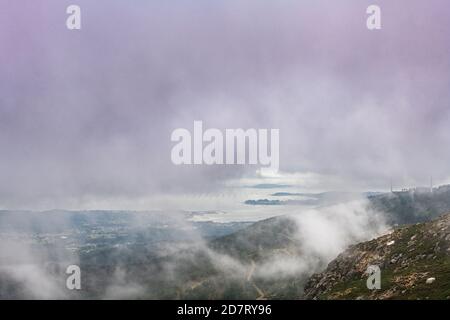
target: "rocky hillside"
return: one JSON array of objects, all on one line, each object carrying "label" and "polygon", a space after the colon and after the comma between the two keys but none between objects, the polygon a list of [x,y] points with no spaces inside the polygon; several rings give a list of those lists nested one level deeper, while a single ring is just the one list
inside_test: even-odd
[{"label": "rocky hillside", "polygon": [[[416,224],[399,228],[389,234],[373,240],[352,246],[330,263],[324,272],[313,275],[305,286],[305,299],[450,299],[450,214],[446,214],[430,222]],[[381,270],[381,290],[368,290],[366,283],[368,276],[366,272],[369,265],[378,265]]]}]

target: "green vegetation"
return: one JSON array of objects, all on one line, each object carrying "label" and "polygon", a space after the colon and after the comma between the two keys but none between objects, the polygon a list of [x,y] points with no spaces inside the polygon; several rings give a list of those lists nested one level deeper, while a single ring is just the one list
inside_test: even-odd
[{"label": "green vegetation", "polygon": [[[346,254],[337,259],[336,265],[354,267],[362,264],[366,267],[370,264],[381,264],[381,289],[372,291],[366,288],[367,275],[362,272],[355,272],[351,278],[339,278],[339,274],[346,274],[349,270],[343,269],[334,269],[328,268],[322,275],[316,275],[316,279],[335,279],[328,282],[326,286],[318,292],[309,293],[309,297],[321,299],[403,299],[407,300],[424,299],[450,299],[450,214],[429,223],[417,224],[411,226],[399,228],[389,235],[355,246],[347,251]],[[308,287],[313,288],[317,281],[313,280]],[[427,283],[428,278],[435,278],[435,282]],[[389,242],[394,242],[389,246],[385,246]]]}]

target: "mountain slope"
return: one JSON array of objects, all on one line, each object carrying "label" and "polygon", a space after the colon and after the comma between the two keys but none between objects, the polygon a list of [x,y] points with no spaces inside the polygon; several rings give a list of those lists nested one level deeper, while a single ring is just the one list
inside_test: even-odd
[{"label": "mountain slope", "polygon": [[264,269],[273,264],[274,258],[282,261],[286,259],[298,259],[302,256],[301,245],[295,235],[298,231],[295,223],[290,217],[282,216],[257,222],[246,228],[229,235],[221,237],[212,241],[208,244],[211,269],[199,276],[195,282],[188,282],[180,292],[180,297],[191,299],[279,299],[296,297],[300,295],[306,277],[300,277],[295,274],[279,274],[275,277],[266,277]]},{"label": "mountain slope", "polygon": [[[313,275],[305,286],[305,299],[450,299],[450,214],[446,214],[431,222],[416,224],[399,228],[389,234],[373,240],[352,246],[330,263],[324,272]],[[366,271],[369,265],[378,265],[381,270],[381,290],[368,290],[366,284],[367,276]]]}]

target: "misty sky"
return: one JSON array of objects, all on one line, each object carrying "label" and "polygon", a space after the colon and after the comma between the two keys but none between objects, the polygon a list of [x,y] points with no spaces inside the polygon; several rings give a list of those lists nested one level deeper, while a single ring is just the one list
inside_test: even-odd
[{"label": "misty sky", "polygon": [[[294,184],[306,190],[353,189],[361,190],[388,189],[391,177],[397,187],[427,185],[432,174],[437,184],[450,179],[450,9],[447,0],[370,1],[358,0],[323,1],[319,0],[216,0],[129,1],[119,0],[1,0],[0,9],[0,208],[75,207],[108,206],[108,209],[137,203],[143,199],[160,195],[163,203],[181,195],[221,192],[226,185],[268,180],[257,176],[257,166],[174,166],[170,160],[171,132],[180,126],[192,130],[193,120],[202,120],[205,127],[228,128],[280,128],[280,174],[275,180]],[[366,27],[366,7],[374,2],[382,8],[382,30],[369,32]],[[66,6],[77,3],[82,9],[82,31],[66,30]]]}]

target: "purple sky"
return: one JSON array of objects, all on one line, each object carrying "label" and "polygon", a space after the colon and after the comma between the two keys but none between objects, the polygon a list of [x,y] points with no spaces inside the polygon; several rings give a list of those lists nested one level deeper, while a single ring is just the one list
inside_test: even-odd
[{"label": "purple sky", "polygon": [[[120,1],[2,0],[0,4],[0,208],[18,206],[30,208],[43,199],[72,199],[120,197],[136,199],[157,193],[198,193],[218,189],[225,181],[251,175],[256,167],[174,167],[170,160],[170,133],[177,127],[192,128],[193,120],[202,120],[205,127],[230,128],[280,128],[280,170],[286,173],[313,173],[340,178],[353,188],[386,188],[391,176],[397,184],[427,184],[431,174],[438,183],[450,179],[450,7],[447,0],[369,1],[358,0],[324,1],[203,0],[145,1]],[[65,9],[70,4],[79,4],[82,10],[82,31],[68,31],[65,26]],[[382,8],[382,31],[369,31],[366,27],[366,6],[376,3]],[[327,190],[327,179],[320,183]]]}]

